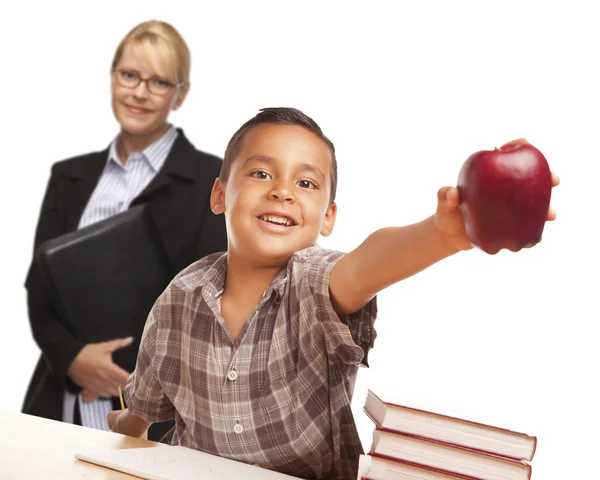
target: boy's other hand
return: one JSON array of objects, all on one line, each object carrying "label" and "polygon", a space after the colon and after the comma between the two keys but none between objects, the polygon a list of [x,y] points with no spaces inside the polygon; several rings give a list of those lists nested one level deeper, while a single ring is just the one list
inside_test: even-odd
[{"label": "boy's other hand", "polygon": [[108,426],[110,430],[114,432],[119,433],[117,430],[117,423],[118,419],[123,412],[122,410],[113,410],[108,413],[107,420]]},{"label": "boy's other hand", "polygon": [[131,413],[127,408],[123,410],[115,410],[108,413],[107,418],[108,427],[113,432],[144,439],[148,439],[148,430],[152,423],[147,422],[140,417]]}]

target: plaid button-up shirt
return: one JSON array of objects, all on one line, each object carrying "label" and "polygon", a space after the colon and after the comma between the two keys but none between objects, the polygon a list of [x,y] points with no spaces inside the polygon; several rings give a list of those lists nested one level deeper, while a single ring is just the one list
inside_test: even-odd
[{"label": "plaid button-up shirt", "polygon": [[135,370],[130,377],[126,390],[128,409],[151,423],[175,419],[176,425],[171,432],[170,443],[261,466],[299,477],[310,478],[355,479],[362,449],[351,410],[351,400],[358,367],[366,358],[375,338],[374,322],[377,310],[376,298],[359,311],[340,320],[331,304],[329,290],[329,272],[343,254],[314,246],[294,254],[286,267],[275,278],[246,322],[235,342],[220,313],[220,299],[224,286],[227,267],[227,254],[213,254],[193,264],[178,275],[157,301],[147,320]]}]

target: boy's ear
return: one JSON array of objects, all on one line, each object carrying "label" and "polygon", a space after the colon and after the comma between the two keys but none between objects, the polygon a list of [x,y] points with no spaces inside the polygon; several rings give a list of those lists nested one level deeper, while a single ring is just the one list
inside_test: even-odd
[{"label": "boy's ear", "polygon": [[328,209],[325,216],[321,230],[321,235],[325,237],[329,236],[332,232],[334,227],[337,213],[337,205],[333,202]]},{"label": "boy's ear", "polygon": [[224,186],[220,179],[221,178],[216,178],[212,188],[210,199],[210,206],[213,213],[217,215],[221,214],[225,212],[225,193]]}]

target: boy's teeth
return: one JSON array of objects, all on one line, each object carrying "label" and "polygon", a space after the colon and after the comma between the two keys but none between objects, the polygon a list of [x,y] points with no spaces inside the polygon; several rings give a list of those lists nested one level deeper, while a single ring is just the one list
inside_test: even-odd
[{"label": "boy's teeth", "polygon": [[292,226],[292,222],[288,219],[281,217],[268,215],[265,215],[261,216],[261,220],[269,221],[269,222],[288,226]]}]

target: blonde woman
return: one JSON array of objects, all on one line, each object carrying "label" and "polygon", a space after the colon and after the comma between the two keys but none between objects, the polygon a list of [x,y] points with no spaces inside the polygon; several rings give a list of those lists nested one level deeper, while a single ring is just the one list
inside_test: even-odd
[{"label": "blonde woman", "polygon": [[[174,275],[194,261],[210,253],[226,250],[227,242],[223,218],[212,213],[208,207],[211,187],[221,168],[221,159],[197,150],[186,137],[182,129],[174,127],[168,120],[170,112],[182,106],[190,87],[190,53],[184,40],[172,26],[164,22],[150,21],[138,25],[127,34],[116,50],[110,73],[113,111],[121,130],[106,150],[64,160],[53,165],[35,234],[35,248],[45,241],[110,217],[138,204],[147,204],[158,227]],[[108,411],[119,407],[117,396],[119,384],[122,388],[130,374],[112,362],[111,352],[125,347],[135,359],[138,345],[124,339],[95,344],[85,344],[71,334],[58,317],[45,291],[33,261],[26,282],[29,317],[34,338],[42,353],[25,398],[22,412],[100,429],[108,429],[106,419]],[[149,438],[159,440],[166,430],[164,425],[149,432]]]}]

